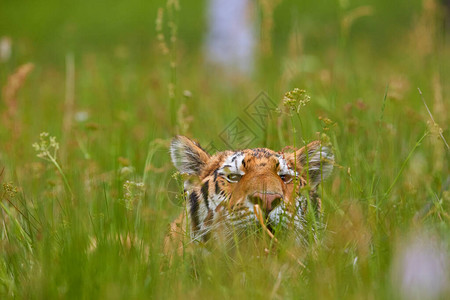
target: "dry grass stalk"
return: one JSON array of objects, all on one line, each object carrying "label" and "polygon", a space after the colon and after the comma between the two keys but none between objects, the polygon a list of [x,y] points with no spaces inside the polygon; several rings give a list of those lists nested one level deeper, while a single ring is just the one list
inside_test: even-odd
[{"label": "dry grass stalk", "polygon": [[63,123],[63,129],[67,134],[71,130],[73,117],[74,113],[75,95],[75,70],[74,55],[69,53],[66,57],[66,80],[65,103],[65,107]]},{"label": "dry grass stalk", "polygon": [[191,115],[189,115],[188,108],[186,104],[185,103],[181,103],[177,111],[177,117],[176,124],[177,122],[176,130],[177,134],[184,135],[189,135],[189,131],[191,123],[194,121],[194,117]]},{"label": "dry grass stalk", "polygon": [[[116,245],[120,246],[122,251],[127,252],[131,251],[134,249],[140,252],[144,261],[148,261],[150,254],[150,248],[148,244],[142,239],[135,235],[129,233],[125,234],[120,234],[113,236],[108,236],[103,242],[109,247]],[[91,254],[95,252],[99,247],[99,241],[97,237],[91,235],[89,242],[87,250],[87,254]]]},{"label": "dry grass stalk", "polygon": [[[253,208],[254,208],[254,213],[263,229],[276,244],[280,243],[279,242],[278,240],[267,227],[264,222],[264,221],[261,209],[257,203]],[[287,250],[287,254],[293,259],[301,266],[304,268],[306,268],[306,266],[291,252]]]},{"label": "dry grass stalk", "polygon": [[261,209],[257,203],[253,208],[254,208],[254,213],[263,229],[270,237],[272,239],[277,243],[278,243],[278,241],[276,237],[270,232],[264,223],[263,217]]},{"label": "dry grass stalk", "polygon": [[65,160],[66,158],[67,150],[66,152],[67,139],[71,134],[72,125],[73,121],[74,114],[75,100],[75,69],[74,54],[66,54],[66,75],[65,98],[63,120],[63,131],[65,134],[65,139],[62,144],[63,150],[62,148],[61,154],[63,155],[62,159]]},{"label": "dry grass stalk", "polygon": [[365,6],[361,6],[351,10],[346,13],[343,17],[341,21],[341,29],[344,36],[348,37],[351,28],[355,21],[360,18],[366,16],[370,16],[374,14],[374,10],[372,6],[366,5]]},{"label": "dry grass stalk", "polygon": [[432,54],[436,47],[437,39],[437,35],[439,28],[439,20],[441,17],[441,12],[439,8],[438,1],[434,0],[422,0],[422,12],[415,22],[415,25],[409,35],[411,46],[420,57],[423,57]]},{"label": "dry grass stalk", "polygon": [[437,128],[437,132],[448,150],[450,150],[450,147],[445,138],[443,135],[442,131],[443,131],[441,127],[437,124],[431,112],[426,103],[421,90],[418,88],[419,93],[421,97],[421,99],[423,103],[426,108],[429,115],[433,123],[431,124],[433,125]]},{"label": "dry grass stalk", "polygon": [[274,21],[273,12],[274,14],[275,9],[281,2],[281,0],[260,0],[260,6],[262,11],[261,32],[262,39],[261,48],[263,54],[267,56],[272,55],[272,33]]},{"label": "dry grass stalk", "polygon": [[31,71],[35,68],[33,63],[26,63],[17,68],[13,74],[9,76],[7,83],[2,90],[2,96],[6,109],[2,116],[2,120],[6,128],[7,128],[12,132],[14,136],[17,136],[19,132],[19,128],[17,123],[15,119],[17,114],[18,107],[18,103],[17,96],[18,92],[24,84],[26,79]]}]

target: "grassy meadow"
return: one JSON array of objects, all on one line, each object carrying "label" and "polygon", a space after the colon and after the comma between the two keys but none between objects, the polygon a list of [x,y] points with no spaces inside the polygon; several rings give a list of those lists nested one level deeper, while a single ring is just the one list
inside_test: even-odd
[{"label": "grassy meadow", "polygon": [[[43,1],[3,1],[0,5],[0,36],[11,51],[0,60],[0,284],[0,299],[446,299],[450,296],[450,178],[449,165],[450,83],[450,16],[437,0],[359,1],[253,1],[254,16],[258,25],[254,72],[250,74],[231,73],[205,63],[203,40],[207,30],[206,1],[147,1],[105,2],[47,0]],[[179,182],[168,153],[169,142],[176,133],[192,137],[212,151],[227,149],[223,136],[237,117],[244,124],[251,141],[248,147],[267,147],[277,150],[321,138],[332,142],[336,163],[331,177],[319,187],[324,209],[321,224],[316,224],[316,237],[304,248],[282,240],[275,246],[263,233],[247,243],[236,244],[232,251],[217,251],[206,255],[201,247],[188,247],[182,257],[176,257],[170,265],[162,250],[169,223],[185,209],[179,194]],[[283,112],[283,94],[297,88],[304,90],[311,100],[293,116],[272,111],[260,127],[245,110],[262,94]]]}]

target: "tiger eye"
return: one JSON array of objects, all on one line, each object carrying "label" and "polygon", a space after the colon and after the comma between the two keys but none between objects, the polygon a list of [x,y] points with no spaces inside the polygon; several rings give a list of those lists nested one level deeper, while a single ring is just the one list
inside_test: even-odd
[{"label": "tiger eye", "polygon": [[229,174],[227,177],[227,179],[231,182],[237,182],[241,179],[242,175],[238,174]]},{"label": "tiger eye", "polygon": [[280,175],[280,179],[281,178],[283,182],[288,183],[290,183],[292,180],[293,178],[294,177],[288,174],[282,174],[284,175]]}]

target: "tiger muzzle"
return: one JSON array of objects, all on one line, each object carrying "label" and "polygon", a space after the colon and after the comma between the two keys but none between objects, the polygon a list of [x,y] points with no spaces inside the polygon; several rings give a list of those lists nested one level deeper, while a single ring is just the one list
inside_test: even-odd
[{"label": "tiger muzzle", "polygon": [[282,202],[283,198],[282,194],[276,193],[260,192],[256,192],[254,193],[248,197],[250,201],[254,204],[256,204],[260,205],[267,214],[269,213],[277,206]]}]

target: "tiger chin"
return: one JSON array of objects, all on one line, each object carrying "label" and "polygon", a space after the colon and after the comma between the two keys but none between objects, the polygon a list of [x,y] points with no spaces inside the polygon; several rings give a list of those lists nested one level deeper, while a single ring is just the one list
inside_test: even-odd
[{"label": "tiger chin", "polygon": [[[186,209],[170,226],[169,232],[164,241],[164,252],[170,256],[174,252],[182,254],[187,236],[188,244],[199,243],[212,243],[211,240],[224,244],[235,241],[235,237],[250,228],[265,227],[264,229],[273,233],[285,231],[293,234],[295,240],[301,241],[307,207],[307,202],[311,203],[316,215],[320,215],[321,202],[316,192],[319,184],[331,174],[334,162],[334,156],[330,147],[322,145],[320,141],[315,141],[294,152],[278,152],[265,148],[248,149],[235,151],[229,150],[210,155],[196,142],[184,136],[177,136],[171,141],[170,152],[172,162],[180,173],[187,174],[189,179],[185,183]],[[255,207],[259,209],[263,218],[259,218]]]}]

